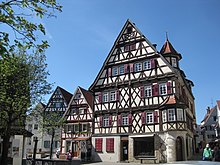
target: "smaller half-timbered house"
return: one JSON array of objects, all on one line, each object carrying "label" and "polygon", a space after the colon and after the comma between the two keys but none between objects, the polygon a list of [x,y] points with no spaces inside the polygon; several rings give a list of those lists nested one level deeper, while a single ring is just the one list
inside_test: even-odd
[{"label": "smaller half-timbered house", "polygon": [[[44,110],[44,117],[48,115],[48,118],[52,120],[53,120],[53,115],[55,120],[57,120],[61,119],[66,111],[70,101],[72,97],[72,94],[64,89],[58,86],[57,86],[50,98]],[[48,152],[49,152],[51,147],[52,135],[54,131],[53,147],[53,152],[54,154],[56,150],[60,148],[61,136],[61,125],[59,128],[59,126],[53,129],[55,130],[51,132],[51,131],[48,132],[43,135],[42,140],[43,144],[43,148]],[[58,115],[58,119],[57,117]],[[55,122],[54,120],[53,122]],[[56,116],[56,119],[55,118]]]},{"label": "smaller half-timbered house", "polygon": [[90,160],[91,154],[91,146],[92,148],[91,141],[92,126],[93,114],[92,108],[93,106],[93,95],[89,92],[81,87],[78,87],[75,92],[70,102],[67,110],[64,115],[65,121],[65,123],[64,128],[62,132],[61,145],[61,154],[65,154],[70,149],[72,153],[72,157],[79,158],[84,161]]}]

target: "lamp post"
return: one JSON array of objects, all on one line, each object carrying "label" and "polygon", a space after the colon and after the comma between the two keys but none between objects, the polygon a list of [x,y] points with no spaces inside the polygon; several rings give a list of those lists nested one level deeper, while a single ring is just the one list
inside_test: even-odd
[{"label": "lamp post", "polygon": [[34,149],[33,156],[32,165],[35,165],[36,153],[37,148],[38,138],[36,137],[33,138],[34,144]]}]

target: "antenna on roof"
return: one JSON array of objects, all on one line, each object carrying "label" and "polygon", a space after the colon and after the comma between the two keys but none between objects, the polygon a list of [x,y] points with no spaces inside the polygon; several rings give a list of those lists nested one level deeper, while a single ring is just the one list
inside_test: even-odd
[{"label": "antenna on roof", "polygon": [[166,30],[166,40],[168,40],[168,32]]}]

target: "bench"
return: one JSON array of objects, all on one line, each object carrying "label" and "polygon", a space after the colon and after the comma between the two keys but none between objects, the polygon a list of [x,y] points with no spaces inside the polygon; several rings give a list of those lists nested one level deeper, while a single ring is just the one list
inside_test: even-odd
[{"label": "bench", "polygon": [[140,162],[142,165],[143,161],[144,160],[153,160],[155,165],[156,163],[157,158],[153,156],[136,156],[135,158],[141,161]]}]

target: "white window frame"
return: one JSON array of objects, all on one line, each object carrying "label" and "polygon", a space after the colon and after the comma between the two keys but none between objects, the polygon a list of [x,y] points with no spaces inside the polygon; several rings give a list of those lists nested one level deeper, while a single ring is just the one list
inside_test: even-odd
[{"label": "white window frame", "polygon": [[110,96],[110,101],[116,101],[116,91],[111,91],[109,92]]},{"label": "white window frame", "polygon": [[177,109],[177,121],[184,121],[184,112],[183,111],[185,110],[178,108]]},{"label": "white window frame", "polygon": [[118,74],[118,67],[113,67],[112,70],[112,76],[117,76]]},{"label": "white window frame", "polygon": [[38,124],[34,124],[34,130],[38,130]]},{"label": "white window frame", "polygon": [[149,124],[154,123],[154,113],[152,112],[146,112],[146,123]]},{"label": "white window frame", "polygon": [[125,126],[129,124],[128,116],[122,116],[122,126]]},{"label": "white window frame", "polygon": [[171,58],[172,64],[173,67],[177,67],[177,59],[173,57]]},{"label": "white window frame", "polygon": [[140,63],[135,63],[134,65],[135,69],[134,67],[135,72],[143,71],[142,70],[142,63],[138,62]]},{"label": "white window frame", "polygon": [[146,70],[151,69],[151,61],[149,60],[147,60],[143,62],[143,70]]},{"label": "white window frame", "polygon": [[119,75],[123,75],[124,73],[124,65],[120,65],[122,66],[119,66]]},{"label": "white window frame", "polygon": [[163,110],[162,113],[163,122],[167,122],[167,111],[165,110]]},{"label": "white window frame", "polygon": [[152,97],[152,86],[148,85],[150,86],[144,86],[144,97]]},{"label": "white window frame", "polygon": [[108,116],[104,116],[103,119],[103,127],[108,127],[109,125],[109,117]]},{"label": "white window frame", "polygon": [[103,98],[102,96],[103,102],[108,102],[109,100],[109,96],[108,92],[103,92]]},{"label": "white window frame", "polygon": [[159,84],[159,91],[160,95],[166,95],[167,93],[167,84],[165,83],[161,83],[163,84]]},{"label": "white window frame", "polygon": [[174,108],[172,109],[168,109],[168,121],[176,121],[175,109]]}]

